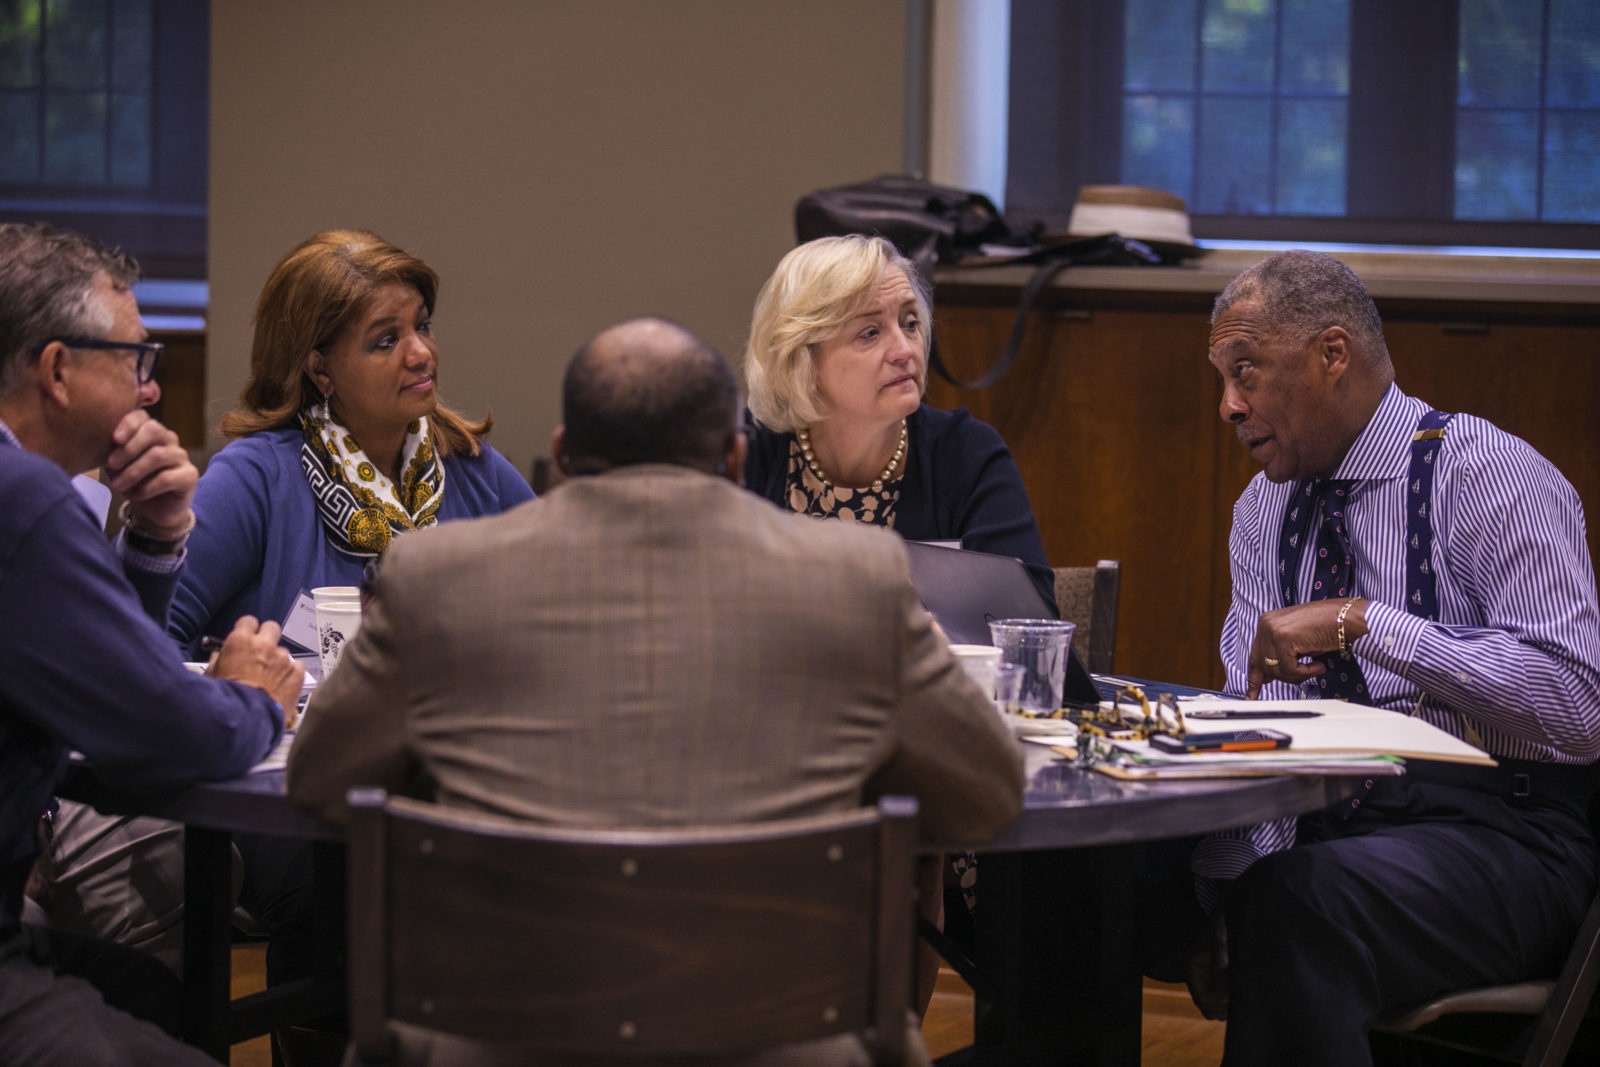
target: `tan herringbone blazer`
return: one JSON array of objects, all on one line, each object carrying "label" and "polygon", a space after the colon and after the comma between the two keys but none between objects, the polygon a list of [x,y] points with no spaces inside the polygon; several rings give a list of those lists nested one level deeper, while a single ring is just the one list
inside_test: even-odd
[{"label": "tan herringbone blazer", "polygon": [[570,480],[543,498],[498,516],[451,523],[407,535],[387,554],[364,625],[312,702],[288,760],[288,791],[293,802],[329,819],[341,819],[346,788],[364,783],[398,789],[425,771],[445,804],[559,824],[645,826],[768,820],[853,807],[874,794],[907,793],[920,797],[922,833],[932,839],[983,839],[1020,811],[1021,753],[990,704],[957,666],[910,585],[904,549],[892,532],[790,515],[726,481],[678,467],[649,465]]}]

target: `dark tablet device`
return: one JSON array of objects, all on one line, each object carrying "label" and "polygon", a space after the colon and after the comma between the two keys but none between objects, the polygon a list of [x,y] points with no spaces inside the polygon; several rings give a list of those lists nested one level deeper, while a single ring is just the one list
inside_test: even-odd
[{"label": "dark tablet device", "polygon": [[[993,645],[989,621],[1010,618],[1057,618],[1037,591],[1025,566],[1016,558],[922,542],[907,541],[912,581],[922,600],[952,643]],[[1102,697],[1074,647],[1069,654],[1062,699],[1069,705],[1097,705]]]}]

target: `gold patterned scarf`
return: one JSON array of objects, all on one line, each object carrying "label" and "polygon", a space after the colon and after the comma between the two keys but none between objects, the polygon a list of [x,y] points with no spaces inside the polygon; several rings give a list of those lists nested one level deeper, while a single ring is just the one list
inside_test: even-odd
[{"label": "gold patterned scarf", "polygon": [[387,549],[397,533],[435,524],[443,492],[446,472],[435,454],[425,416],[410,423],[402,448],[401,481],[399,487],[364,454],[349,431],[333,417],[325,399],[302,408],[299,415],[303,434],[301,463],[331,542],[340,551],[356,557],[375,557]]}]

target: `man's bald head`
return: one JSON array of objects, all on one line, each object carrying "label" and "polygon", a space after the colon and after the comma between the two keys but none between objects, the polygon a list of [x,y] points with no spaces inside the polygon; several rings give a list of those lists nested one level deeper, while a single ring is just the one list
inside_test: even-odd
[{"label": "man's bald head", "polygon": [[739,414],[738,385],[729,365],[711,344],[667,319],[647,317],[628,320],[597,334],[576,353],[566,371],[563,386],[563,454],[568,474],[596,474],[620,466],[648,463],[674,464],[712,473],[722,471]]}]

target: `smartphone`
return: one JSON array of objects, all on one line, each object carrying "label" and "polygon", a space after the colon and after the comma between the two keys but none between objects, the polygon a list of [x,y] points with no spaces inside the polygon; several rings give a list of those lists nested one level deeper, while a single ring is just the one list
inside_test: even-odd
[{"label": "smartphone", "polygon": [[1152,748],[1171,753],[1256,751],[1287,748],[1291,741],[1290,735],[1271,729],[1258,728],[1234,731],[1191,732],[1182,737],[1165,734],[1155,734],[1149,739]]}]

